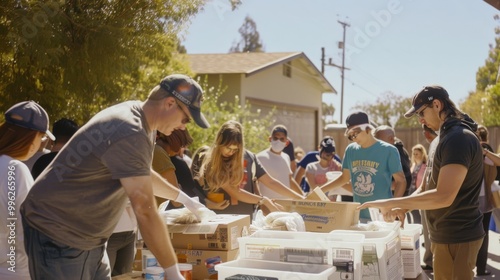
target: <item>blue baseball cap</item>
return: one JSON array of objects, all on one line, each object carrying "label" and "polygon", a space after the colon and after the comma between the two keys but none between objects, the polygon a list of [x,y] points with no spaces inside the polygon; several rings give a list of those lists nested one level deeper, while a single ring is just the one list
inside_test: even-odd
[{"label": "blue baseball cap", "polygon": [[159,86],[171,94],[178,100],[187,106],[196,124],[202,128],[207,128],[211,126],[201,112],[201,106],[203,99],[203,91],[198,83],[188,76],[180,74],[173,74],[163,78]]},{"label": "blue baseball cap", "polygon": [[33,130],[45,133],[50,139],[54,141],[55,139],[54,135],[49,131],[49,119],[48,115],[44,109],[40,105],[33,101],[24,101],[14,105],[5,112],[5,122]]}]

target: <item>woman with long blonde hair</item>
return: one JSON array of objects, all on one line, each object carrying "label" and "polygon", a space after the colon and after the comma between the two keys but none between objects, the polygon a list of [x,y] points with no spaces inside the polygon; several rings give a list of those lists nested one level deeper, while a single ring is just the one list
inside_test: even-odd
[{"label": "woman with long blonde hair", "polygon": [[[244,142],[243,129],[240,123],[231,120],[222,125],[217,134],[214,144],[210,147],[201,147],[195,154],[193,159],[192,170],[194,179],[207,194],[205,201],[206,206],[214,210],[218,213],[237,214],[246,214],[251,215],[254,210],[254,205],[262,205],[271,211],[277,211],[281,208],[269,198],[259,195],[256,185],[256,181],[262,181],[267,185],[271,185],[280,190],[289,191],[285,186],[268,175],[254,154],[244,148]],[[303,198],[300,195],[296,194],[296,198]],[[219,198],[213,199],[215,193]]]},{"label": "woman with long blonde hair", "polygon": [[424,146],[420,144],[416,144],[416,145],[412,147],[411,164],[410,168],[412,175],[412,182],[411,182],[409,194],[413,193],[420,185],[422,181],[423,177],[425,171],[428,158],[427,152]]}]

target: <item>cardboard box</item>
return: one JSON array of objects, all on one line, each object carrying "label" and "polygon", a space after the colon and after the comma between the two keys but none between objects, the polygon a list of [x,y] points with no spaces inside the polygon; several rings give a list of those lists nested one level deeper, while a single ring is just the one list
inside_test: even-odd
[{"label": "cardboard box", "polygon": [[173,247],[181,249],[199,249],[222,250],[231,250],[238,249],[239,246],[237,238],[248,234],[248,229],[250,225],[250,219],[249,215],[232,215],[220,214],[215,218],[207,222],[192,224],[167,224],[168,230],[170,234]]},{"label": "cardboard box", "polygon": [[296,200],[276,200],[276,202],[284,207],[285,211],[290,212],[298,212],[303,218],[305,223],[306,231],[317,232],[328,232],[339,229],[348,229],[353,225],[357,225],[359,220],[359,210],[355,209],[361,204],[353,202],[332,202],[318,201]]},{"label": "cardboard box", "polygon": [[193,280],[217,279],[217,272],[214,267],[217,264],[223,263],[234,260],[237,258],[239,250],[220,251],[204,250],[190,250],[180,249],[176,248],[175,250],[179,263],[189,263],[193,265],[192,276]]}]

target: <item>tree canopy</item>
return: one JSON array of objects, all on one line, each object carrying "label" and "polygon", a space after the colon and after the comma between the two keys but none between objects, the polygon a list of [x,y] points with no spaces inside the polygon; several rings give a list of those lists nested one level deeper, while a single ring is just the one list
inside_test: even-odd
[{"label": "tree canopy", "polygon": [[407,98],[397,95],[392,92],[385,92],[376,100],[374,104],[366,102],[355,106],[354,109],[365,111],[370,118],[370,120],[380,125],[388,125],[394,128],[397,127],[420,127],[419,121],[415,118],[405,119],[404,114],[411,104],[412,97]]},{"label": "tree canopy", "polygon": [[334,108],[333,104],[328,104],[324,102],[322,102],[322,116],[321,116],[323,124],[323,128],[326,124],[334,123],[337,121],[333,121],[333,116],[335,112],[335,106]]},{"label": "tree canopy", "polygon": [[157,83],[162,77],[174,72],[189,73],[188,65],[173,56],[179,44],[177,35],[191,17],[201,9],[205,1],[162,0],[154,1],[143,0],[105,1],[94,0],[82,1],[29,1],[5,0],[0,11],[0,35],[5,39],[0,41],[0,111],[4,111],[14,103],[24,100],[33,100],[40,103],[46,109],[53,120],[63,117],[71,118],[81,123],[85,122],[98,111],[112,104],[128,99],[135,99],[145,96],[153,84]]},{"label": "tree canopy", "polygon": [[229,51],[230,53],[241,52],[264,52],[264,48],[255,22],[251,17],[247,16],[246,17],[243,24],[239,29],[239,32],[241,36],[241,40],[232,46]]},{"label": "tree canopy", "polygon": [[[474,92],[470,92],[466,100],[460,104],[460,109],[467,113],[477,122],[487,126],[500,126],[500,88],[499,81],[500,53],[500,27],[496,27],[495,32],[496,36],[494,45],[490,44],[490,49],[484,65],[477,70],[476,77],[476,89]],[[495,15],[496,22],[500,21],[499,17]]]}]

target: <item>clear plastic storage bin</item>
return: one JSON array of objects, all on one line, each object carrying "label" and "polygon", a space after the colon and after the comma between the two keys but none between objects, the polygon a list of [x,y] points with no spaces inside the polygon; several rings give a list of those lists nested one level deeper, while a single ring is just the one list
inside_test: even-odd
[{"label": "clear plastic storage bin", "polygon": [[242,259],[236,260],[216,265],[215,268],[218,272],[218,280],[225,280],[250,279],[283,280],[324,280],[333,279],[329,277],[335,272],[335,268],[330,265],[325,265],[303,264],[265,261]]}]

